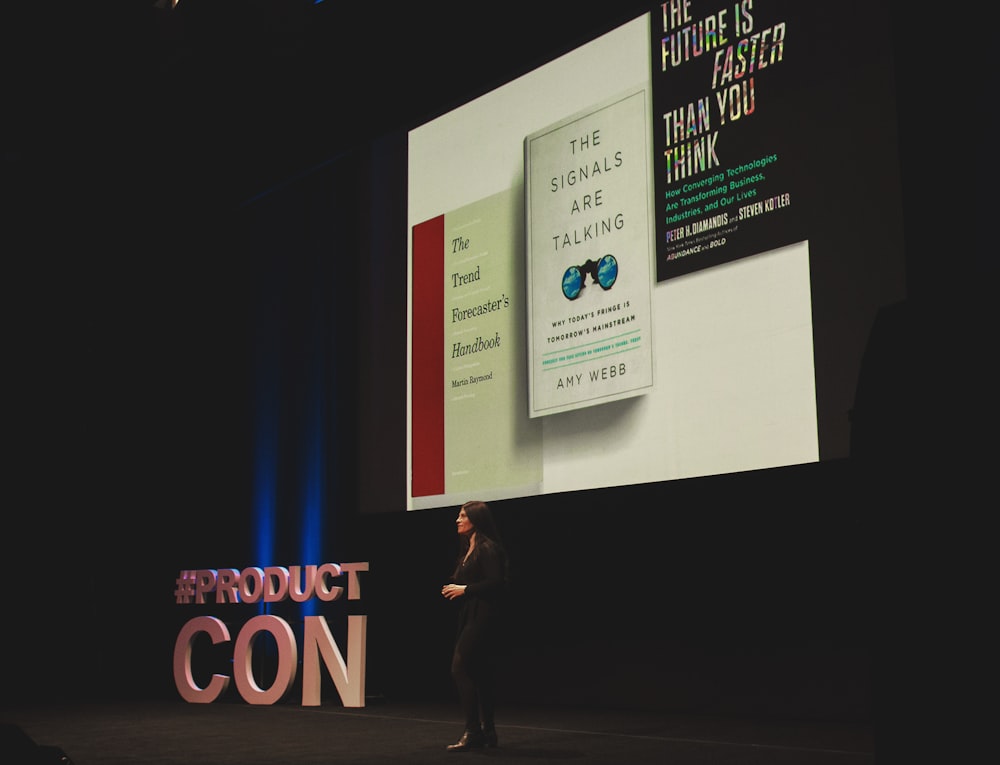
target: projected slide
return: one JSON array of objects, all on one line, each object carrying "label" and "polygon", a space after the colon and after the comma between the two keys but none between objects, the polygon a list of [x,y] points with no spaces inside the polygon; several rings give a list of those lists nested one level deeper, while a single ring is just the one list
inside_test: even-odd
[{"label": "projected slide", "polygon": [[[409,131],[407,138],[408,310],[407,359],[407,510],[441,507],[471,498],[495,500],[783,467],[846,455],[849,429],[847,417],[867,332],[879,305],[899,298],[902,287],[901,223],[890,59],[872,43],[886,38],[887,10],[859,1],[841,17],[791,0],[747,0],[726,4],[680,0],[663,4],[536,69]],[[868,188],[880,190],[878,205],[860,204]]]}]

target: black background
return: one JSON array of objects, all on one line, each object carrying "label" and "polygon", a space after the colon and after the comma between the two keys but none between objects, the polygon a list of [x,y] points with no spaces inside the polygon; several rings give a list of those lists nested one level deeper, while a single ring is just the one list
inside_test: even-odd
[{"label": "black background", "polygon": [[[380,283],[379,269],[403,268],[406,241],[392,233],[406,212],[390,204],[375,216],[366,203],[398,166],[398,132],[439,114],[648,9],[644,4],[588,5],[539,17],[536,4],[511,3],[473,13],[429,12],[426,7],[254,2],[185,3],[173,12],[140,3],[123,7],[19,8],[4,12],[4,163],[7,494],[3,545],[7,574],[3,648],[11,670],[2,687],[8,697],[174,694],[169,661],[177,628],[189,615],[172,602],[173,580],[180,568],[256,565],[250,547],[253,369],[268,266],[287,268],[280,323],[293,369],[311,357],[302,330],[324,323],[302,298],[326,269],[293,224],[272,232],[247,201],[267,191],[267,209],[321,219],[329,199],[365,222],[339,232],[353,246],[400,252],[400,262],[369,263],[363,288],[343,292],[361,300]],[[989,457],[994,435],[992,281],[986,131],[971,47],[925,49],[926,19],[897,2],[890,6],[897,95],[907,300],[879,311],[858,379],[848,459],[782,470],[500,503],[497,510],[514,555],[518,598],[509,646],[508,699],[877,721],[890,737],[974,704],[964,682],[978,674]],[[353,511],[375,482],[350,455],[368,451],[394,407],[364,398],[362,377],[345,384],[342,424],[360,449],[340,448],[324,553],[330,558],[369,560],[369,692],[386,696],[449,694],[446,665],[451,619],[433,594],[453,551],[453,510],[361,515]],[[360,308],[346,299],[319,309],[347,322]],[[852,29],[840,19],[825,42],[833,52]],[[386,475],[403,462],[400,453],[385,453]],[[954,20],[975,18],[975,11],[949,11]]]}]

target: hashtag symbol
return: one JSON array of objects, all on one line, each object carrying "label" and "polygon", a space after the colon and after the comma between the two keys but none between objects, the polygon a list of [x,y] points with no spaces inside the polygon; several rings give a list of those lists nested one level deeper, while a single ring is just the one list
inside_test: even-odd
[{"label": "hashtag symbol", "polygon": [[191,603],[195,594],[196,572],[191,570],[182,570],[176,580],[175,595],[177,605]]}]

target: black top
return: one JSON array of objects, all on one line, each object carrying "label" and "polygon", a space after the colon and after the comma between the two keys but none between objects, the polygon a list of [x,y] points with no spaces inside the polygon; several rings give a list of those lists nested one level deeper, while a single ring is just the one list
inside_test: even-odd
[{"label": "black top", "polygon": [[491,621],[496,617],[500,604],[507,589],[506,564],[504,550],[488,539],[478,539],[473,553],[464,563],[460,560],[453,576],[454,583],[466,585],[465,594],[458,599],[461,607],[459,621],[460,629],[471,620],[480,623]]}]

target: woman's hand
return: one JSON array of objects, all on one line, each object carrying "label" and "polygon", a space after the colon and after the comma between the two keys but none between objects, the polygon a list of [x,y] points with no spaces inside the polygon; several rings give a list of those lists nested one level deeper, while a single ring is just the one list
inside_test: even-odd
[{"label": "woman's hand", "polygon": [[465,594],[466,585],[452,584],[447,584],[442,587],[442,595],[446,598],[450,600]]}]

